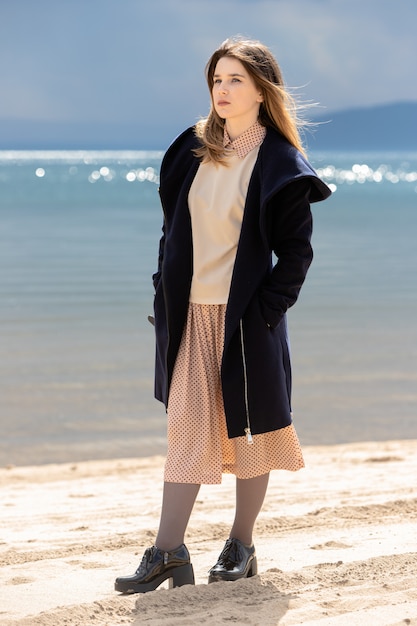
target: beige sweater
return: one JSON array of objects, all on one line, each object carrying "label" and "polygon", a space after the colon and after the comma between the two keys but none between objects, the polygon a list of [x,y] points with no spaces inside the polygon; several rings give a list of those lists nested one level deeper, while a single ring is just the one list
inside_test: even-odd
[{"label": "beige sweater", "polygon": [[205,163],[200,165],[191,187],[188,200],[191,218],[193,242],[193,276],[189,301],[202,304],[227,304],[238,242],[240,234],[246,196],[249,182],[259,149],[259,144],[243,158],[239,158],[233,151],[228,157],[228,167],[211,163]]}]

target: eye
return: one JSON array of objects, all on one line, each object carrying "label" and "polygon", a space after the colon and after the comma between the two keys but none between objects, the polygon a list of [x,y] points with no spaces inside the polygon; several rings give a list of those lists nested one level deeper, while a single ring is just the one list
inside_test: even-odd
[{"label": "eye", "polygon": [[240,83],[242,81],[238,78],[234,77],[232,80],[232,82],[236,82]]},{"label": "eye", "polygon": [[218,79],[214,79],[213,84],[219,84],[221,82],[220,79],[216,78]]}]

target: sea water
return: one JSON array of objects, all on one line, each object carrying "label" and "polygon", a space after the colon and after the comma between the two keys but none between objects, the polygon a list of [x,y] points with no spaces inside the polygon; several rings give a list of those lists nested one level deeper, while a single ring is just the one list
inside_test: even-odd
[{"label": "sea water", "polygon": [[[155,271],[162,218],[158,195],[159,170],[162,152],[127,152],[8,152],[0,152],[0,465],[37,463],[164,454],[166,419],[164,407],[153,398],[154,334],[146,316],[152,312],[153,292],[151,275]],[[417,153],[353,153],[329,152],[310,155],[315,168],[334,191],[331,199],[313,206],[315,258],[297,304],[289,312],[293,370],[293,407],[295,424],[302,444],[324,444],[417,437]]]}]

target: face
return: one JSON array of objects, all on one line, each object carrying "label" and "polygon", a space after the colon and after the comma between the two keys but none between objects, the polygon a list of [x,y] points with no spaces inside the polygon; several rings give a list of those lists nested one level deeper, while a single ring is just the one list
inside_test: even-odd
[{"label": "face", "polygon": [[213,106],[218,115],[226,121],[226,128],[237,136],[255,123],[259,114],[259,110],[263,97],[252,78],[240,61],[231,57],[221,57],[217,63],[214,74],[212,92]]}]

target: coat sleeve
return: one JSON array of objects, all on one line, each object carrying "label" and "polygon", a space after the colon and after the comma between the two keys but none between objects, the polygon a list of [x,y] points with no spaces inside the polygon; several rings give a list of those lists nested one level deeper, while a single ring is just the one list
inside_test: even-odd
[{"label": "coat sleeve", "polygon": [[156,292],[156,290],[158,285],[161,278],[162,270],[162,266],[164,253],[165,235],[165,224],[163,224],[162,229],[162,235],[159,242],[158,261],[157,270],[152,276],[153,285]]},{"label": "coat sleeve", "polygon": [[289,183],[268,202],[267,209],[267,226],[269,243],[277,258],[277,262],[261,286],[259,292],[260,305],[264,319],[270,327],[275,328],[280,322],[288,308],[295,304],[313,257],[313,253],[311,245],[312,225],[312,216],[310,208],[310,192],[312,183],[309,177]]},{"label": "coat sleeve", "polygon": [[160,199],[164,214],[164,224],[162,228],[162,235],[159,243],[158,264],[157,270],[152,276],[154,288],[156,289],[161,277],[164,252],[166,229],[165,225],[166,221],[166,212],[169,207],[172,214],[176,198],[177,198],[184,180],[192,165],[196,158],[193,153],[193,149],[197,147],[199,143],[195,136],[194,127],[189,127],[177,137],[173,141],[165,153],[161,163],[160,172],[160,184],[159,191]]}]

